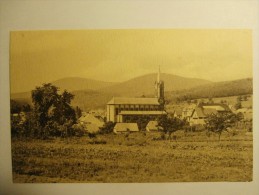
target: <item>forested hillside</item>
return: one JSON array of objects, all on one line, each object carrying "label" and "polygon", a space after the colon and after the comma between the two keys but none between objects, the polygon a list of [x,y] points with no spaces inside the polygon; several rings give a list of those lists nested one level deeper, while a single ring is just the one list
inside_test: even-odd
[{"label": "forested hillside", "polygon": [[188,90],[180,90],[176,91],[166,92],[166,96],[169,101],[181,101],[195,99],[203,98],[224,97],[240,95],[248,94],[252,94],[253,92],[253,87],[252,78],[246,78],[248,79],[243,79],[231,81],[212,83],[204,85],[199,87],[195,87]]}]

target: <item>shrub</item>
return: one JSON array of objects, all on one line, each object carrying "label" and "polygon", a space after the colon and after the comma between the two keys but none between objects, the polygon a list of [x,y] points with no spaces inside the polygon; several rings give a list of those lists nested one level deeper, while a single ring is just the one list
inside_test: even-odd
[{"label": "shrub", "polygon": [[86,131],[84,126],[80,124],[75,124],[72,126],[73,132],[73,134],[78,137],[80,137],[84,135],[85,135]]}]

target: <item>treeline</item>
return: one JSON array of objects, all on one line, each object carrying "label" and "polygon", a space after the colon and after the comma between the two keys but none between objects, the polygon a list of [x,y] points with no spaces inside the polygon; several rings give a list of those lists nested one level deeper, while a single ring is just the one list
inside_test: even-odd
[{"label": "treeline", "polygon": [[232,96],[237,96],[241,95],[252,94],[253,90],[252,79],[250,78],[247,79],[237,80],[236,81],[222,82],[212,84],[204,85],[200,87],[196,87],[192,89],[187,90],[183,90],[171,92],[167,92],[166,95],[167,99],[170,101],[178,102],[191,100],[195,99],[206,98],[225,97]]},{"label": "treeline", "polygon": [[[43,138],[47,138],[53,136],[65,137],[72,136],[82,136],[85,132],[84,127],[76,123],[77,118],[79,118],[81,114],[81,110],[77,107],[75,110],[71,105],[71,101],[75,96],[65,90],[60,94],[58,88],[50,83],[47,84],[44,84],[40,87],[36,87],[35,90],[32,90],[31,94],[33,106],[31,108],[27,105],[21,105],[14,101],[11,101],[11,130],[12,136],[21,136]],[[13,114],[21,111],[25,112],[22,114]]]}]

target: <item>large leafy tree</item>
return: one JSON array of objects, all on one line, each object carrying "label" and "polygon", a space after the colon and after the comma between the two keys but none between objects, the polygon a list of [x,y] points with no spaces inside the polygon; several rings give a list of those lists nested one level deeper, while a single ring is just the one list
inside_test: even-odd
[{"label": "large leafy tree", "polygon": [[59,94],[58,88],[50,83],[46,83],[39,87],[36,87],[36,89],[32,91],[32,100],[34,108],[34,116],[35,116],[40,127],[44,129],[44,131],[49,130],[50,133],[53,128],[58,129],[60,125],[71,124],[75,123],[76,118],[74,109],[70,106],[72,100],[74,96],[70,93],[65,90],[64,92],[60,93]]}]

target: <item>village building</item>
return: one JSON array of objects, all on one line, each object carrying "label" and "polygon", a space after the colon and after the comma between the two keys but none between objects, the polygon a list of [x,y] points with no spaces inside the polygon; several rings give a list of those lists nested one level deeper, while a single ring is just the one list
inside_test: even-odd
[{"label": "village building", "polygon": [[172,115],[173,117],[181,119],[183,118],[182,113],[183,115],[183,108],[177,108],[173,111]]},{"label": "village building", "polygon": [[133,132],[138,132],[139,130],[137,123],[116,123],[116,124],[113,130],[114,133],[118,133]]},{"label": "village building", "polygon": [[98,132],[100,127],[103,127],[104,123],[104,122],[100,117],[99,119],[98,115],[96,116],[92,113],[90,113],[82,112],[82,116],[78,119],[78,123],[84,126],[87,132],[91,133],[95,133]]},{"label": "village building", "polygon": [[153,132],[162,130],[164,129],[160,126],[159,126],[157,121],[149,121],[146,127],[146,131],[151,132]]},{"label": "village building", "polygon": [[191,126],[196,125],[205,125],[206,123],[206,119],[209,115],[214,114],[222,113],[227,112],[231,112],[230,108],[225,104],[206,104],[200,103],[202,104],[198,104],[191,114],[189,122]]},{"label": "village building", "polygon": [[165,115],[166,113],[164,110],[164,82],[160,80],[160,68],[157,76],[157,80],[155,84],[155,90],[156,94],[154,98],[141,98],[117,97],[113,97],[107,104],[107,111],[106,109],[107,115],[107,121],[117,122],[120,123],[132,121],[131,119],[134,118],[142,116],[147,116],[155,120],[158,116]]}]

